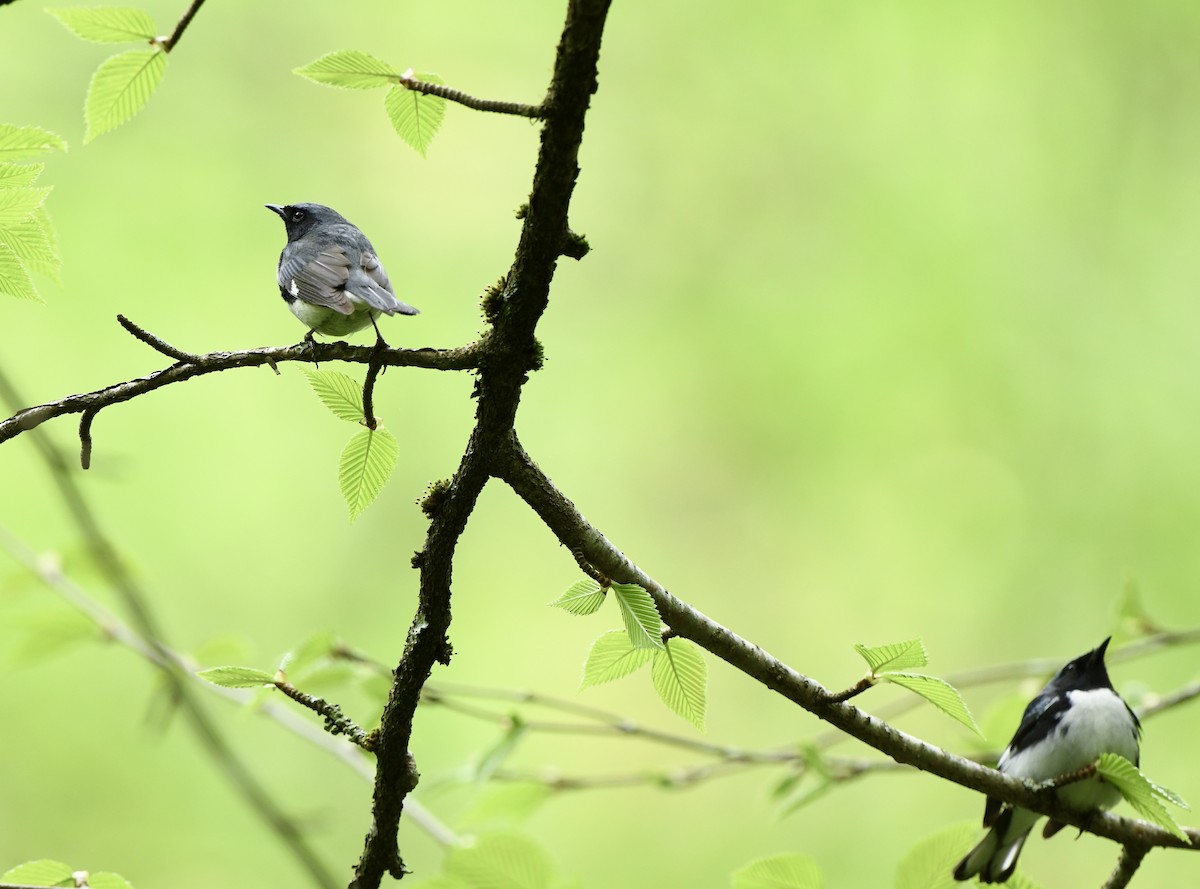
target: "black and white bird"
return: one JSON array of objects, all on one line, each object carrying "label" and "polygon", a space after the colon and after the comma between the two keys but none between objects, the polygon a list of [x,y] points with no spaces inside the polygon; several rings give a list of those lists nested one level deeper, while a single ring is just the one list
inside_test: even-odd
[{"label": "black and white bird", "polygon": [[[1110,639],[1105,639],[1098,647],[1066,664],[1028,705],[1015,734],[996,766],[1003,773],[1038,783],[1075,772],[1094,762],[1103,753],[1115,753],[1138,765],[1140,721],[1111,685],[1103,657]],[[1027,836],[1042,815],[1003,804],[999,799],[988,797],[982,824],[991,830],[953,870],[954,880],[963,881],[977,875],[982,883],[1003,883],[1010,879]],[[1083,811],[1109,808],[1121,800],[1119,790],[1096,776],[1066,785],[1057,791],[1058,798],[1071,807]],[[1042,832],[1048,838],[1065,825],[1050,820]]]},{"label": "black and white bird", "polygon": [[418,315],[418,310],[395,297],[389,278],[371,243],[359,229],[331,208],[311,202],[284,206],[265,205],[283,219],[288,241],[280,256],[277,277],[280,293],[294,315],[311,329],[305,338],[311,341],[313,331],[338,338],[374,324],[380,314]]}]

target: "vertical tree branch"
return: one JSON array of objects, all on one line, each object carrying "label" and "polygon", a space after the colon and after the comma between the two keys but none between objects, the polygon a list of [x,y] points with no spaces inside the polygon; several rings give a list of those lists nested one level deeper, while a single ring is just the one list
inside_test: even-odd
[{"label": "vertical tree branch", "polygon": [[1117,864],[1102,889],[1123,889],[1129,884],[1149,849],[1145,846],[1128,844],[1123,846]]}]

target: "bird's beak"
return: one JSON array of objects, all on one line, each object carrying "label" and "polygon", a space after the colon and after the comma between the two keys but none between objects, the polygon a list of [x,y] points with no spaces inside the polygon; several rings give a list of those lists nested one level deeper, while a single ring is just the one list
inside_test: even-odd
[{"label": "bird's beak", "polygon": [[1111,640],[1111,636],[1103,641],[1096,649],[1094,649],[1089,660],[1093,666],[1098,666],[1103,665],[1106,651],[1108,645]]},{"label": "bird's beak", "polygon": [[277,214],[281,219],[285,217],[284,208],[278,205],[267,204],[265,207],[270,210]]}]

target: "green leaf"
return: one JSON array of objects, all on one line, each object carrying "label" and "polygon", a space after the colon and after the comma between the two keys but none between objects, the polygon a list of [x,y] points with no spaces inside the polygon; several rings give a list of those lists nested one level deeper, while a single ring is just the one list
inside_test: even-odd
[{"label": "green leaf", "polygon": [[732,889],[822,889],[824,882],[819,868],[814,860],[807,855],[783,854],[759,859],[734,872],[731,876]]},{"label": "green leaf", "polygon": [[196,676],[218,686],[228,688],[250,688],[268,685],[274,685],[275,679],[273,674],[253,668],[233,666],[223,666],[198,671]]},{"label": "green leaf", "polygon": [[959,885],[952,876],[952,869],[978,839],[979,830],[976,822],[961,824],[938,832],[915,845],[901,861],[897,869],[895,889],[953,889]]},{"label": "green leaf", "polygon": [[[394,128],[401,138],[424,157],[428,147],[442,123],[446,108],[446,100],[440,97],[417,92],[397,83],[385,95],[385,109]],[[443,80],[435,74],[416,74],[416,79],[430,83],[443,84]]]},{"label": "green leaf", "polygon": [[67,151],[67,143],[59,136],[49,131],[33,126],[20,127],[0,123],[0,160],[5,161],[18,160],[39,155],[51,151]]},{"label": "green leaf", "polygon": [[0,244],[9,249],[27,269],[46,274],[58,282],[61,262],[57,252],[57,246],[52,237],[49,227],[49,221],[43,207],[36,210],[24,221],[0,228]]},{"label": "green leaf", "polygon": [[69,7],[46,10],[77,36],[93,42],[110,43],[145,42],[155,38],[156,34],[154,23],[149,14],[139,9],[123,7]]},{"label": "green leaf", "polygon": [[342,453],[339,466],[339,483],[350,514],[350,520],[354,521],[376,498],[393,470],[398,460],[399,446],[394,436],[381,426],[376,429],[363,428],[351,438]]},{"label": "green leaf", "polygon": [[52,602],[45,607],[6,616],[5,623],[8,628],[18,628],[26,631],[24,637],[15,645],[6,646],[4,653],[6,663],[12,666],[27,666],[56,656],[84,642],[94,642],[102,637],[102,631],[93,621],[72,609],[63,608],[58,602]]},{"label": "green leaf", "polygon": [[549,785],[541,782],[517,782],[493,783],[486,786],[478,798],[460,819],[461,827],[472,828],[494,824],[511,824],[524,821],[537,811],[555,792]]},{"label": "green leaf", "polygon": [[133,885],[123,877],[118,874],[110,872],[94,872],[89,874],[88,881],[88,885],[89,889],[134,889]]},{"label": "green leaf", "polygon": [[64,863],[46,859],[32,861],[16,866],[0,876],[0,881],[11,883],[41,886],[74,886],[73,869]]},{"label": "green leaf", "polygon": [[1116,754],[1108,753],[1101,755],[1097,763],[1097,773],[1120,791],[1122,795],[1139,814],[1169,831],[1186,841],[1188,836],[1162,804],[1161,800],[1168,800],[1177,804],[1182,802],[1178,795],[1162,788],[1147,779],[1130,761]]},{"label": "green leaf", "polygon": [[618,602],[626,631],[634,648],[662,650],[663,646],[661,635],[661,621],[655,605],[648,592],[637,584],[624,584],[614,583],[610,588]]},{"label": "green leaf", "polygon": [[37,301],[39,297],[26,269],[18,256],[0,238],[0,294],[22,299]]},{"label": "green leaf", "polygon": [[27,187],[32,185],[45,169],[45,163],[21,164],[0,163],[0,188]]},{"label": "green leaf", "polygon": [[86,129],[84,144],[128,121],[144,106],[159,84],[166,69],[167,54],[158,48],[146,50],[133,50],[110,57],[100,65],[93,76],[85,102],[85,117]]},{"label": "green leaf", "polygon": [[574,583],[558,600],[548,604],[554,607],[559,607],[571,614],[578,615],[590,615],[599,609],[605,600],[606,594],[599,583],[593,579],[589,578]]},{"label": "green leaf", "polygon": [[877,673],[881,670],[906,670],[927,665],[928,661],[922,641],[918,638],[904,642],[894,643],[876,647],[869,647],[857,644],[853,647],[866,661],[872,673]]},{"label": "green leaf", "polygon": [[295,69],[294,73],[321,84],[350,89],[371,89],[397,82],[400,75],[386,63],[366,53],[355,50],[341,50],[322,56],[308,65]]},{"label": "green leaf", "polygon": [[526,838],[515,834],[496,833],[480,836],[472,847],[453,847],[447,854],[444,868],[447,876],[460,882],[471,889],[550,889],[553,879],[553,869],[548,857],[542,848]]},{"label": "green leaf", "polygon": [[904,687],[923,697],[940,710],[965,725],[977,734],[983,735],[958,691],[950,684],[939,678],[922,674],[895,672],[878,673],[878,678]]},{"label": "green leaf", "polygon": [[675,637],[666,642],[665,649],[655,654],[652,669],[652,682],[662,701],[673,711],[703,731],[705,723],[706,697],[706,664],[698,647],[688,640]]},{"label": "green leaf", "polygon": [[363,419],[362,386],[346,374],[336,371],[305,370],[304,372],[317,396],[338,418],[358,423]]},{"label": "green leaf", "polygon": [[47,187],[23,188],[11,188],[0,190],[0,228],[8,228],[23,222],[30,218],[44,203],[51,190]]},{"label": "green leaf", "polygon": [[580,689],[613,681],[630,674],[649,662],[654,656],[654,650],[645,648],[633,648],[627,633],[622,630],[611,630],[602,635],[593,643],[586,661]]},{"label": "green leaf", "polygon": [[511,714],[507,728],[497,741],[482,753],[474,769],[474,778],[477,783],[485,783],[494,773],[509,757],[524,737],[527,731],[527,725],[515,714]]},{"label": "green leaf", "polygon": [[313,634],[283,656],[278,668],[283,671],[301,671],[329,655],[338,643],[338,636],[329,630],[324,630]]}]

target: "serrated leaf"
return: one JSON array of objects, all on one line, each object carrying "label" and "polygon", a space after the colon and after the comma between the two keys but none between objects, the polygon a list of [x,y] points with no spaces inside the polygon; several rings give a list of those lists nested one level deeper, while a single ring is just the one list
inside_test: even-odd
[{"label": "serrated leaf", "polygon": [[537,811],[555,792],[548,784],[537,782],[521,782],[490,783],[459,820],[462,827],[471,828],[492,824],[514,824],[525,820]]},{"label": "serrated leaf", "polygon": [[88,881],[88,885],[89,889],[134,889],[133,885],[123,877],[118,874],[110,872],[94,872],[89,874]]},{"label": "serrated leaf", "polygon": [[51,191],[50,187],[36,187],[34,188],[12,188],[0,190],[0,228],[7,228],[25,221],[41,207]]},{"label": "serrated leaf", "polygon": [[0,163],[0,188],[30,187],[44,171],[45,163],[23,164]]},{"label": "serrated leaf", "polygon": [[19,258],[6,244],[0,243],[0,295],[12,296],[16,298],[37,301],[39,297],[24,265]]},{"label": "serrated leaf", "polygon": [[895,643],[874,647],[869,647],[857,644],[853,647],[866,661],[872,673],[877,673],[881,670],[906,670],[927,665],[928,661],[922,641],[918,638],[904,642]]},{"label": "serrated leaf", "polygon": [[85,144],[131,119],[146,103],[161,81],[167,62],[167,54],[158,48],[147,50],[133,50],[113,56],[102,62],[93,76],[85,102]]},{"label": "serrated leaf", "polygon": [[[396,83],[385,96],[385,109],[394,128],[403,140],[424,157],[428,147],[441,125],[445,115],[446,100],[441,97],[420,93]],[[416,79],[431,83],[444,84],[443,80],[435,74],[416,74]]]},{"label": "serrated leaf", "polygon": [[610,588],[619,605],[623,622],[633,648],[662,650],[663,646],[661,635],[661,620],[654,603],[648,592],[637,584],[624,584],[614,583]]},{"label": "serrated leaf", "polygon": [[149,14],[140,9],[124,7],[66,7],[46,10],[68,29],[85,40],[103,43],[118,43],[143,42],[153,39],[156,35],[155,25]]},{"label": "serrated leaf", "polygon": [[961,884],[954,880],[952,873],[954,866],[978,839],[979,830],[976,822],[961,824],[941,831],[921,841],[908,852],[897,867],[896,889],[953,889]]},{"label": "serrated leaf", "polygon": [[43,208],[39,208],[24,221],[8,226],[0,227],[0,244],[9,249],[19,259],[26,270],[33,270],[46,274],[57,281],[61,264],[56,247],[48,228],[48,219]]},{"label": "serrated leaf", "polygon": [[365,427],[354,435],[343,450],[339,465],[339,484],[350,514],[350,520],[354,521],[376,498],[392,472],[398,460],[399,446],[394,436],[381,426],[374,430]]},{"label": "serrated leaf", "polygon": [[338,418],[352,422],[360,422],[363,418],[362,386],[346,374],[336,371],[317,371],[305,369],[304,373],[317,396]]},{"label": "serrated leaf", "polygon": [[311,635],[284,655],[279,665],[279,669],[285,671],[293,670],[300,671],[328,656],[338,642],[338,637],[331,630],[324,630]]},{"label": "serrated leaf", "polygon": [[687,720],[700,730],[704,732],[706,704],[706,664],[698,647],[688,640],[676,637],[667,640],[664,650],[655,653],[652,669],[652,682],[662,701],[673,711]]},{"label": "serrated leaf", "polygon": [[0,123],[0,160],[7,161],[18,160],[43,154],[49,151],[67,151],[67,143],[56,134],[38,127],[30,126],[22,127]]},{"label": "serrated leaf", "polygon": [[200,678],[220,687],[231,688],[252,688],[267,685],[274,685],[274,675],[254,668],[234,666],[222,666],[198,671],[196,675]]},{"label": "serrated leaf", "polygon": [[575,583],[556,600],[549,604],[554,607],[559,607],[571,614],[583,616],[592,614],[601,607],[606,597],[606,593],[598,582],[590,578],[586,578]]},{"label": "serrated leaf", "polygon": [[824,882],[819,867],[811,857],[805,855],[783,854],[756,860],[731,874],[732,889],[822,889]]},{"label": "serrated leaf", "polygon": [[626,632],[622,630],[611,630],[600,636],[592,645],[586,661],[580,689],[613,681],[630,674],[646,664],[654,657],[654,649],[633,647]]},{"label": "serrated leaf", "polygon": [[928,675],[890,671],[877,674],[880,679],[899,685],[916,693],[931,703],[940,710],[963,724],[980,736],[982,733],[957,689],[942,679]]},{"label": "serrated leaf", "polygon": [[1164,790],[1148,780],[1130,761],[1116,754],[1107,753],[1101,755],[1097,763],[1097,773],[1120,791],[1122,795],[1138,813],[1184,840],[1188,839],[1187,834],[1166,809],[1160,800],[1165,799],[1175,800],[1179,797],[1172,792]]},{"label": "serrated leaf", "polygon": [[294,73],[321,84],[350,89],[371,89],[395,83],[401,75],[383,61],[364,52],[353,50],[342,50],[330,53],[305,66],[295,69]]},{"label": "serrated leaf", "polygon": [[58,885],[73,886],[74,882],[72,877],[73,871],[71,867],[61,862],[45,859],[31,861],[19,865],[0,875],[0,881],[11,883],[42,886],[54,886]]},{"label": "serrated leaf", "polygon": [[527,838],[514,834],[497,833],[480,836],[472,847],[453,847],[447,854],[444,869],[447,876],[458,880],[471,889],[549,889],[553,880],[553,868],[544,850]]}]

